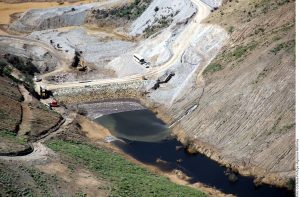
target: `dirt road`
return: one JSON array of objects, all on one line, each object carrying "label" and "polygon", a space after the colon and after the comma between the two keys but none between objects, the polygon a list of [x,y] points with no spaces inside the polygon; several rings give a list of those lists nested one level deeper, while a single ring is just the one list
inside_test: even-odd
[{"label": "dirt road", "polygon": [[[181,57],[184,52],[189,46],[191,42],[195,37],[198,33],[201,27],[199,25],[203,19],[204,19],[208,16],[210,12],[210,8],[206,4],[199,0],[190,0],[197,6],[198,10],[193,19],[180,34],[176,40],[173,45],[173,56],[169,61],[162,65],[154,68],[150,68],[148,72],[144,74],[137,74],[121,78],[93,80],[89,82],[85,83],[75,82],[69,82],[58,84],[48,84],[44,82],[37,83],[40,85],[46,86],[48,90],[52,90],[64,88],[83,87],[87,85],[91,86],[96,85],[107,84],[120,83],[124,83],[142,80],[143,76],[148,78],[155,77],[159,75],[165,71],[177,62]],[[42,76],[44,78],[51,75],[67,70],[69,66],[69,63],[63,55],[55,50],[52,46],[46,43],[39,41],[27,38],[12,36],[1,36],[0,41],[15,42],[34,45],[38,46],[50,52],[59,60],[58,64],[59,68],[52,72],[46,74]],[[101,3],[104,5],[107,3]]]},{"label": "dirt road", "polygon": [[24,98],[24,100],[22,103],[22,121],[20,125],[20,130],[19,128],[18,134],[19,136],[23,136],[30,132],[31,125],[32,113],[30,108],[30,104],[32,100],[32,96],[28,94],[30,93],[25,89],[26,88],[22,85],[19,85],[19,89]]},{"label": "dirt road", "polygon": [[94,80],[86,83],[72,82],[68,82],[60,84],[48,84],[40,83],[39,85],[47,86],[47,90],[52,90],[64,88],[81,87],[88,85],[90,86],[104,84],[121,83],[125,83],[129,82],[142,80],[143,76],[148,78],[159,75],[165,71],[177,62],[181,57],[181,56],[190,44],[191,40],[195,38],[200,28],[199,25],[203,19],[204,19],[208,16],[210,12],[210,8],[206,4],[201,1],[197,0],[190,0],[197,6],[198,10],[194,18],[186,27],[183,32],[179,35],[177,39],[173,45],[173,55],[171,59],[166,63],[159,67],[151,68],[149,70],[146,74],[137,74],[121,78],[113,79],[104,79]]}]

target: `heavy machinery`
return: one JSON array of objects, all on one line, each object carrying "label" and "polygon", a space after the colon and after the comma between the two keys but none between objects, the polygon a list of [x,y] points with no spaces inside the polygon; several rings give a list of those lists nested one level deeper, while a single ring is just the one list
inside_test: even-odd
[{"label": "heavy machinery", "polygon": [[146,63],[144,58],[143,58],[139,55],[138,54],[134,54],[133,56],[134,60],[141,64],[142,64]]},{"label": "heavy machinery", "polygon": [[80,61],[77,68],[79,72],[80,71],[86,71],[87,70],[87,66],[85,64],[84,60],[80,59]]},{"label": "heavy machinery", "polygon": [[47,90],[46,90],[45,86],[40,86],[40,94],[41,98],[47,98],[48,96]]}]

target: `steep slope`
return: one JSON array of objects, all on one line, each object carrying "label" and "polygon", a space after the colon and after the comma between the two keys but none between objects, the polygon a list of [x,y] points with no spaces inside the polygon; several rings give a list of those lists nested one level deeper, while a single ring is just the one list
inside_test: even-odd
[{"label": "steep slope", "polygon": [[0,125],[0,131],[5,130],[15,132],[17,132],[18,128],[19,123],[20,125],[22,114],[22,110],[21,106],[22,96],[19,91],[17,85],[18,84],[13,83],[10,79],[3,77],[0,76],[0,103],[1,101],[0,110],[0,116],[1,120]]},{"label": "steep slope", "polygon": [[[206,68],[203,73],[205,84],[202,96],[195,110],[182,119],[175,130],[182,140],[194,145],[199,151],[216,160],[238,170],[243,174],[257,176],[259,181],[280,185],[285,185],[293,181],[295,170],[295,59],[295,2],[280,0],[275,1],[259,0],[253,1],[244,0],[240,1],[227,1],[221,9],[213,13],[205,22],[209,23],[218,24],[227,29],[231,36],[229,41],[220,53]],[[177,117],[184,105],[180,100],[168,109],[168,113]],[[190,89],[182,92],[192,102],[194,93]]]}]

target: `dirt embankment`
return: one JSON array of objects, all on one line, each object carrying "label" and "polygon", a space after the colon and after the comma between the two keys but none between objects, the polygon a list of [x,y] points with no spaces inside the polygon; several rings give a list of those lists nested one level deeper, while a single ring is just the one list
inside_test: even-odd
[{"label": "dirt embankment", "polygon": [[75,5],[83,3],[89,3],[94,1],[92,0],[76,0],[60,1],[65,3],[59,3],[59,1],[55,0],[7,0],[3,0],[1,1],[0,2],[0,35],[7,35],[6,28],[7,30],[6,26],[13,22],[15,20],[20,17],[20,14],[30,9],[40,9],[54,7],[64,6],[71,5]]},{"label": "dirt embankment", "polygon": [[[283,186],[287,186],[293,182],[295,170],[295,1],[265,1],[261,0],[251,1],[246,0],[242,1],[229,1],[217,11],[213,13],[205,22],[209,23],[218,24],[224,27],[231,35],[229,42],[212,62],[203,72],[205,82],[204,91],[196,110],[181,120],[179,125],[174,128],[175,132],[183,142],[193,144],[194,148],[215,160],[236,170],[245,175],[252,175],[257,177],[257,181]],[[174,104],[171,108],[166,110],[169,117],[176,116],[183,107],[180,102]],[[193,96],[188,92],[182,92],[192,100]]]}]

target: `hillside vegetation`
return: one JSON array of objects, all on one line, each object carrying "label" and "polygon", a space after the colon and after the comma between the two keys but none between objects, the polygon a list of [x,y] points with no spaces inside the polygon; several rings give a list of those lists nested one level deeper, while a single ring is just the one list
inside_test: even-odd
[{"label": "hillside vegetation", "polygon": [[206,196],[205,194],[195,189],[190,188],[186,186],[181,186],[171,182],[164,177],[152,173],[130,162],[121,156],[103,148],[97,148],[87,144],[73,142],[60,140],[56,140],[48,143],[48,146],[55,151],[61,153],[63,157],[69,157],[73,162],[73,167],[77,169],[77,166],[85,166],[90,170],[96,173],[101,178],[108,180],[113,183],[110,196],[138,196],[136,197],[145,196],[189,196],[194,197],[199,196]]}]

